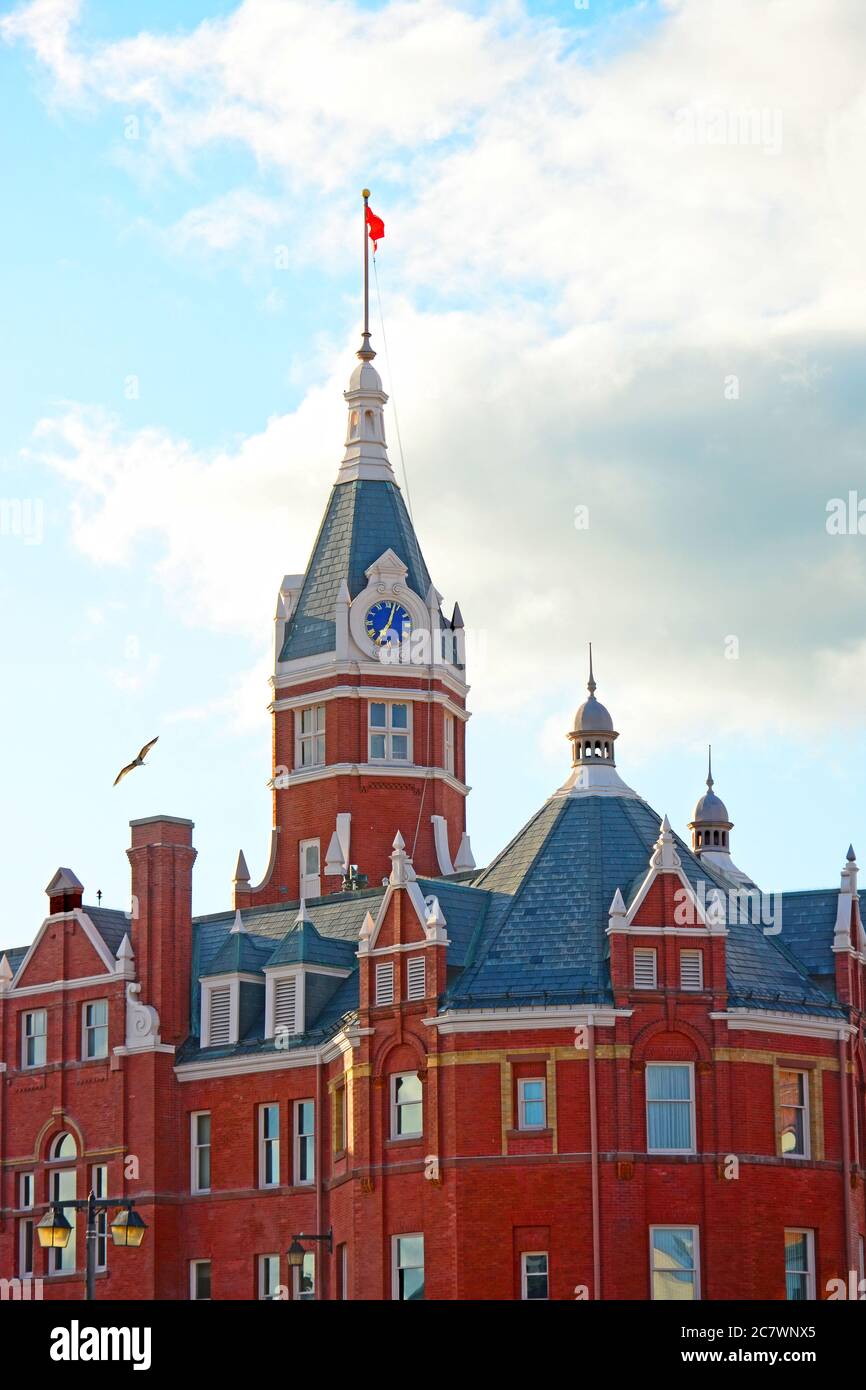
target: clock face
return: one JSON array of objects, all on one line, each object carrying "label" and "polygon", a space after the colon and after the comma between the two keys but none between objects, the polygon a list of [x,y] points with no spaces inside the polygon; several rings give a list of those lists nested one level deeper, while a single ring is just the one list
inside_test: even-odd
[{"label": "clock face", "polygon": [[369,608],[365,617],[365,630],[369,639],[379,647],[402,642],[408,636],[411,626],[411,618],[405,607],[396,600],[384,599],[378,601]]}]

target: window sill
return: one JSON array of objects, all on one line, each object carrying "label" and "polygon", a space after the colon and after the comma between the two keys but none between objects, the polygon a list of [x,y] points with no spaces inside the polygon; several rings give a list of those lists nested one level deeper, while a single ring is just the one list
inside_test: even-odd
[{"label": "window sill", "polygon": [[506,1131],[506,1137],[511,1139],[546,1137],[552,1137],[553,1133],[552,1128],[545,1127],[543,1128],[519,1128]]},{"label": "window sill", "polygon": [[424,1139],[423,1133],[409,1135],[393,1136],[385,1141],[385,1147],[413,1145],[422,1144]]}]

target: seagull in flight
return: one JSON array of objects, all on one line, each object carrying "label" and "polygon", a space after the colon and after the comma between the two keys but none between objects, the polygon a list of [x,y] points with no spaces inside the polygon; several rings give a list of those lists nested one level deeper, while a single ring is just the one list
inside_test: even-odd
[{"label": "seagull in flight", "polygon": [[144,760],[147,754],[157,741],[159,736],[157,736],[144,745],[134,760],[129,764],[122,768],[115,780],[113,785],[116,786],[121,781],[123,777],[136,768],[144,765]]}]

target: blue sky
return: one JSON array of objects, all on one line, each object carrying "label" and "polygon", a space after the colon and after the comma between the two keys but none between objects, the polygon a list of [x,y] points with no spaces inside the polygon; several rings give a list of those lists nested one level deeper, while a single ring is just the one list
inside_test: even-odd
[{"label": "blue sky", "polygon": [[[438,588],[461,607],[484,652],[472,678],[470,831],[479,862],[492,856],[567,773],[566,728],[584,689],[586,641],[594,640],[599,693],[617,718],[621,774],[684,833],[713,740],[717,787],[735,820],[734,857],[766,887],[832,884],[850,840],[863,842],[866,535],[827,536],[826,502],[866,484],[863,456],[863,198],[858,168],[865,30],[858,5],[830,0],[818,25],[805,2],[784,19],[772,4],[475,4],[149,4],[137,22],[117,4],[43,0],[1,11],[0,138],[7,212],[0,222],[0,497],[43,506],[41,543],[0,535],[2,642],[4,945],[30,941],[44,913],[43,888],[60,862],[111,903],[126,902],[128,819],[160,811],[196,820],[196,911],[224,907],[241,844],[255,878],[264,867],[269,824],[267,668],[273,600],[282,574],[303,568],[341,453],[343,397],[358,323],[358,189],[368,182],[388,227],[379,262],[392,363],[379,362],[400,417],[417,528]],[[738,137],[735,116],[780,113],[781,150]],[[151,766],[112,789],[115,770],[157,732]],[[574,529],[576,505],[590,506],[590,531]]]}]

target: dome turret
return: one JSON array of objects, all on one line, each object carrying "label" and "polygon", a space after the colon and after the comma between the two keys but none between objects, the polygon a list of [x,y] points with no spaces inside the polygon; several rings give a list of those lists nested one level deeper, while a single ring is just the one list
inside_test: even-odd
[{"label": "dome turret", "polygon": [[596,699],[595,692],[597,688],[593,673],[591,643],[589,653],[589,678],[587,686],[589,696],[580,706],[575,714],[574,725],[568,736],[572,744],[572,766],[596,766],[600,764],[614,766],[614,742],[618,736],[613,726],[612,718],[607,708]]}]

